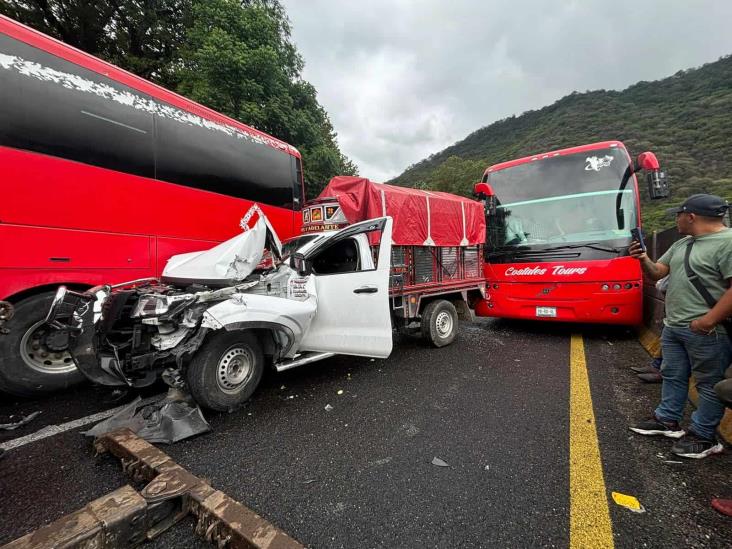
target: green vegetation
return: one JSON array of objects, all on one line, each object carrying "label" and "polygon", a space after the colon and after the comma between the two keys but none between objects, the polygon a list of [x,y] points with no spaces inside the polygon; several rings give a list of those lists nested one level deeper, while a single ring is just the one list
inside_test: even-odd
[{"label": "green vegetation", "polygon": [[640,82],[620,92],[602,90],[583,93],[573,93],[546,107],[501,120],[478,130],[459,142],[410,167],[391,182],[398,185],[443,190],[471,196],[473,183],[481,179],[485,168],[495,163],[550,150],[599,141],[615,139],[623,141],[632,155],[648,150],[655,152],[668,175],[672,190],[671,199],[651,202],[643,189],[644,223],[647,230],[658,230],[673,226],[673,220],[663,216],[664,209],[680,203],[690,194],[701,192],[718,194],[732,201],[732,63],[732,55],[696,69],[680,71],[671,77],[653,82]]},{"label": "green vegetation", "polygon": [[296,146],[303,155],[304,172],[310,198],[317,196],[329,179],[338,174],[356,175],[356,166],[340,152],[334,130],[326,112],[318,102],[315,88],[300,77],[304,62],[290,38],[290,26],[284,9],[278,0],[0,0],[0,12],[34,28],[146,78]]}]

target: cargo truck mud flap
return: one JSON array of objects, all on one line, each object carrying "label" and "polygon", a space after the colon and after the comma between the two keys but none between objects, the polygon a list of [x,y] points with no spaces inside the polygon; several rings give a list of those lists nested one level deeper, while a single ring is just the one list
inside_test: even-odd
[{"label": "cargo truck mud flap", "polygon": [[249,509],[194,475],[173,461],[168,455],[137,436],[127,428],[100,436],[94,443],[98,454],[110,453],[120,459],[123,469],[134,481],[149,483],[139,492],[127,485],[92,502],[83,508],[6,545],[5,549],[94,547],[99,548],[114,548],[133,547],[160,534],[189,514],[196,517],[195,533],[220,548],[238,548],[287,549],[303,548],[301,544]]}]

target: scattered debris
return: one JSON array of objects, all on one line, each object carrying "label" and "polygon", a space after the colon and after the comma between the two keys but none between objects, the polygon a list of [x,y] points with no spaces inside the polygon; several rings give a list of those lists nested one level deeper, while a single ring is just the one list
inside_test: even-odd
[{"label": "scattered debris", "polygon": [[345,392],[342,390],[338,390],[337,393],[339,395],[341,395]]},{"label": "scattered debris", "polygon": [[664,463],[673,464],[683,464],[683,462],[681,461],[669,460],[665,460]]},{"label": "scattered debris", "polygon": [[616,504],[624,507],[630,510],[635,513],[645,513],[646,511],[644,507],[640,503],[637,498],[633,496],[620,493],[616,492],[611,493],[613,499]]},{"label": "scattered debris", "polygon": [[483,468],[487,471],[490,469],[490,465],[487,465]]},{"label": "scattered debris", "polygon": [[431,463],[436,466],[443,467],[449,467],[449,464],[437,457],[434,457]]},{"label": "scattered debris", "polygon": [[285,390],[286,388],[285,384],[284,386],[283,384],[280,388],[280,390]]},{"label": "scattered debris", "polygon": [[372,358],[371,357],[370,361],[373,362],[376,360]]},{"label": "scattered debris", "polygon": [[[14,430],[30,422],[34,419],[41,414],[41,411],[37,411],[25,416],[21,416],[20,420],[12,422],[0,424],[0,430],[5,430],[9,431]],[[8,418],[11,420],[17,416],[12,415]]]},{"label": "scattered debris", "polygon": [[211,430],[197,404],[175,389],[171,389],[166,397],[155,402],[143,404],[140,396],[112,417],[101,422],[82,434],[92,437],[98,437],[106,433],[123,428],[128,428],[134,433],[148,442],[170,444]]},{"label": "scattered debris", "polygon": [[303,484],[309,484],[317,482],[317,479],[308,479],[303,482]]},{"label": "scattered debris", "polygon": [[614,345],[611,341],[607,341],[608,345],[612,346]]},{"label": "scattered debris", "polygon": [[335,408],[329,404],[327,404],[324,409],[328,412],[332,411]]}]

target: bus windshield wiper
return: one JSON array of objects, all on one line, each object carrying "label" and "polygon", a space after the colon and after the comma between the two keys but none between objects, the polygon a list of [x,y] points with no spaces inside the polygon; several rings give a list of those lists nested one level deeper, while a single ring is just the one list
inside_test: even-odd
[{"label": "bus windshield wiper", "polygon": [[498,250],[488,253],[488,258],[509,256],[544,255],[550,255],[555,252],[583,248],[587,248],[610,253],[619,254],[624,250],[621,248],[601,246],[599,242],[590,242],[592,243],[561,245],[537,250],[524,247]]},{"label": "bus windshield wiper", "polygon": [[568,245],[564,245],[547,248],[540,250],[535,250],[534,253],[550,252],[562,250],[582,248],[587,248],[605,252],[618,254],[622,252],[623,248],[601,246],[599,242],[593,242],[591,243],[578,244]]}]

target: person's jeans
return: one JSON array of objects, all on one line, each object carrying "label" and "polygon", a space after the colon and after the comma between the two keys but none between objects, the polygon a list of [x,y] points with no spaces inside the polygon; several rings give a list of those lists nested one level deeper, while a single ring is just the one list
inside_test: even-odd
[{"label": "person's jeans", "polygon": [[713,438],[717,427],[724,413],[724,406],[719,400],[714,390],[714,385],[724,377],[724,372],[732,359],[732,346],[726,334],[715,332],[708,335],[698,334],[685,327],[673,327],[665,326],[661,337],[663,361],[661,367],[662,381],[662,400],[655,412],[657,419],[668,421],[681,421],[688,396],[689,378],[693,373],[699,396],[697,406],[691,417],[691,430],[699,436],[706,438]]}]

